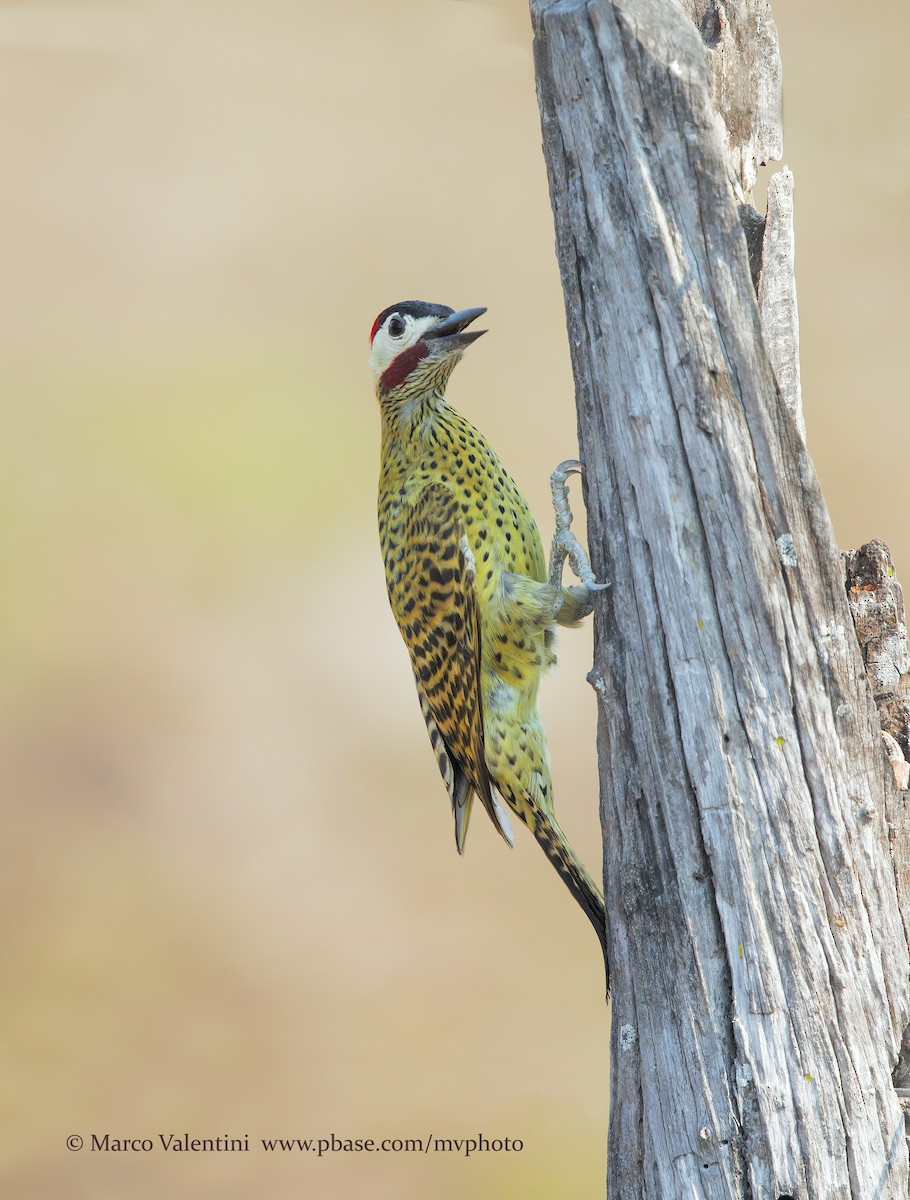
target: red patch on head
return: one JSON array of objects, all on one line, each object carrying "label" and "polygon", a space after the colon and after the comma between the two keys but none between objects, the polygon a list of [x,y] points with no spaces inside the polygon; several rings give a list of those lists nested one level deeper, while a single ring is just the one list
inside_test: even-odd
[{"label": "red patch on head", "polygon": [[383,373],[380,379],[380,386],[384,392],[389,392],[401,384],[416,366],[429,352],[429,347],[424,343],[418,342],[398,355]]},{"label": "red patch on head", "polygon": [[375,320],[372,326],[370,333],[370,342],[372,345],[372,342],[378,329],[380,326],[383,314],[380,314]]}]

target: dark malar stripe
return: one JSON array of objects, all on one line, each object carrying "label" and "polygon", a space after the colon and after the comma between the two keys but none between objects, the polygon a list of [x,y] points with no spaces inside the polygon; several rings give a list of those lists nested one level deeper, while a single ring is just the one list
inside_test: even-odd
[{"label": "dark malar stripe", "polygon": [[416,366],[429,352],[429,347],[421,341],[399,354],[385,371],[380,378],[380,388],[387,393],[393,390],[401,384]]}]

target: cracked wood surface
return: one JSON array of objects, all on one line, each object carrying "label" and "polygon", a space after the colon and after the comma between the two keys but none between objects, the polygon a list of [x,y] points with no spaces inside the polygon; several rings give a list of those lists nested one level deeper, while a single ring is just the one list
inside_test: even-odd
[{"label": "cracked wood surface", "polygon": [[[532,0],[538,92],[576,388],[592,557],[598,575],[614,583],[595,611],[595,659],[608,924],[614,982],[608,1194],[614,1200],[734,1197],[752,1200],[887,1200],[908,1195],[903,1114],[891,1079],[909,1017],[907,955],[888,820],[896,793],[845,594],[843,568],[800,425],[790,181],[783,179],[752,258],[762,302],[757,298],[739,211],[751,202],[752,165],[779,151],[779,59],[766,3],[680,5],[669,0]],[[734,70],[749,77],[734,93],[718,84]],[[746,120],[741,97],[766,108]]]},{"label": "cracked wood surface", "polygon": [[[910,659],[902,588],[895,575],[889,549],[883,541],[876,539],[860,548],[843,555],[848,600],[857,639],[867,672],[897,790],[886,789],[886,816],[905,932],[910,942],[910,793],[906,791],[910,777]],[[905,1090],[910,1084],[910,1032],[908,1027],[894,1081]]]}]

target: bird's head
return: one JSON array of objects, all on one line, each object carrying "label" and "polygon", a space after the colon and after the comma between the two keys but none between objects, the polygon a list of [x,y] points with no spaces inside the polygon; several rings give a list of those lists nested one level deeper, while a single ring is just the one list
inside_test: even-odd
[{"label": "bird's head", "polygon": [[467,346],[481,336],[485,330],[467,331],[467,326],[486,311],[484,307],[457,311],[446,306],[417,301],[405,301],[391,306],[378,315],[372,327],[370,364],[374,374],[377,392],[381,400],[392,396],[411,397],[426,393],[442,394],[449,376]]}]

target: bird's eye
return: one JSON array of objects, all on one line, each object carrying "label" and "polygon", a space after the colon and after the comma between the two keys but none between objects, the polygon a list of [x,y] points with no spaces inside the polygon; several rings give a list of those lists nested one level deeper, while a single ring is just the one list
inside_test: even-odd
[{"label": "bird's eye", "polygon": [[387,327],[390,336],[397,338],[401,336],[405,330],[405,324],[401,317],[395,315],[390,320]]}]

